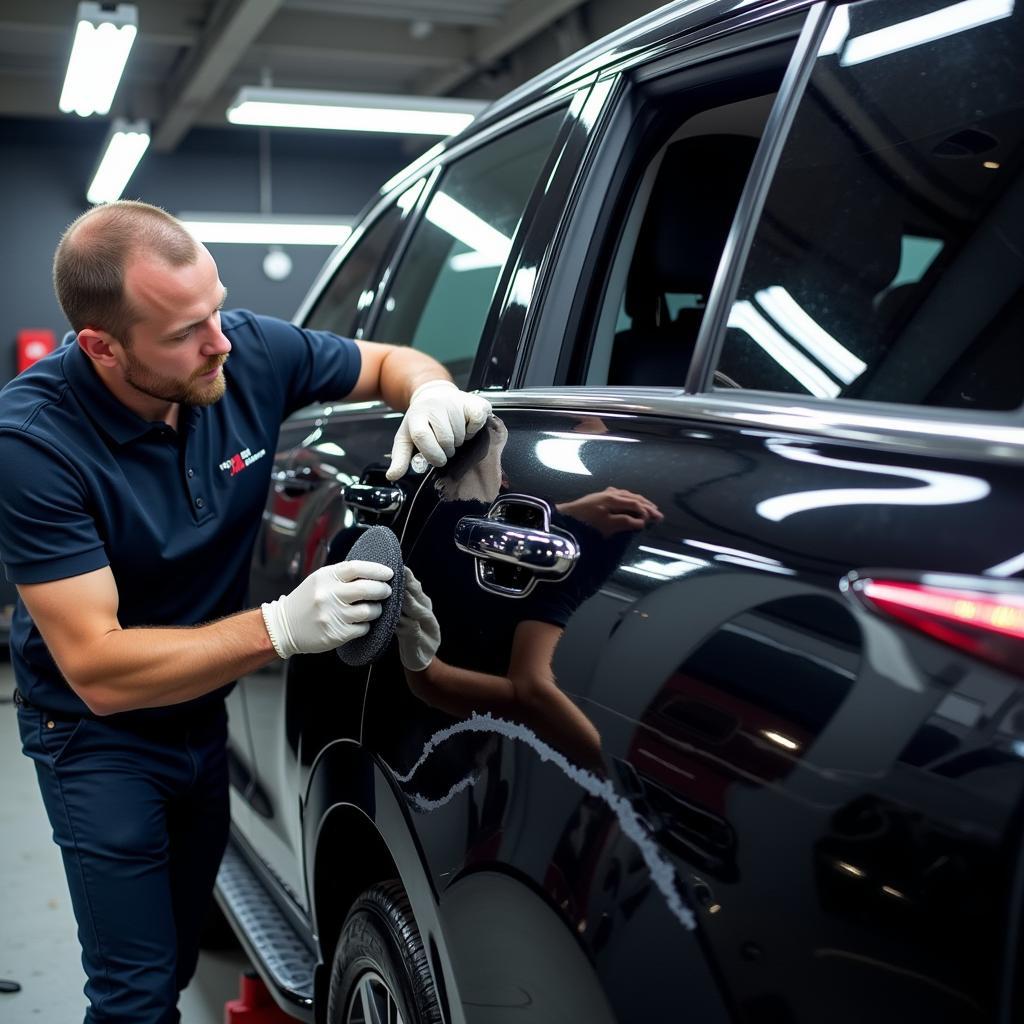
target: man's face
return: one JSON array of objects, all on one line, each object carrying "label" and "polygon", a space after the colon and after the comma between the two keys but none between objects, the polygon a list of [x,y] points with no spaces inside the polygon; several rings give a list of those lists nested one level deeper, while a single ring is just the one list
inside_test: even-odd
[{"label": "man's face", "polygon": [[232,346],[220,329],[220,311],[227,292],[220,281],[215,262],[205,247],[200,246],[196,263],[174,267],[150,255],[138,255],[130,261],[125,272],[125,296],[140,318],[131,328],[131,346],[120,348],[120,364],[124,381],[142,394],[164,401],[194,405],[210,405],[221,398],[225,390],[225,380],[221,368]]}]

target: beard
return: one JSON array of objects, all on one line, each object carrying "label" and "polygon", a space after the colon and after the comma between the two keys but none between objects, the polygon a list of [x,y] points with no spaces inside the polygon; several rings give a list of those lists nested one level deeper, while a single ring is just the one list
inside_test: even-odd
[{"label": "beard", "polygon": [[163,401],[194,406],[209,406],[218,401],[225,393],[226,383],[223,372],[211,380],[203,380],[202,375],[222,366],[227,358],[227,354],[217,359],[188,378],[182,379],[167,376],[154,372],[134,356],[130,349],[125,349],[126,362],[124,377],[126,383],[145,395]]}]

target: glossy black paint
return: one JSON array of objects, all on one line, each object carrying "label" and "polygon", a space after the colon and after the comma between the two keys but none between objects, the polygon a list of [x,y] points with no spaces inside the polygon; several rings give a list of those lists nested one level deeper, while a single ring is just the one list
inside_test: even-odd
[{"label": "glossy black paint", "polygon": [[[826,403],[571,388],[491,393],[508,442],[469,444],[446,474],[406,475],[402,510],[385,520],[401,534],[404,556],[432,598],[442,629],[441,659],[455,670],[442,690],[406,678],[393,649],[371,669],[350,670],[332,656],[293,659],[284,669],[246,678],[232,699],[243,790],[233,795],[234,826],[264,863],[329,963],[347,907],[361,890],[386,877],[402,879],[428,952],[445,1018],[451,1022],[700,1020],[762,1024],[926,1020],[930,1022],[1011,1021],[1022,885],[1021,805],[1024,794],[1024,681],[877,615],[842,586],[855,573],[982,575],[1012,556],[1024,487],[1019,426],[980,418],[965,438],[954,414],[829,411]],[[359,526],[343,490],[357,480],[379,484],[398,418],[383,409],[339,406],[302,413],[285,425],[253,569],[253,602],[279,595],[326,561],[342,557]],[[544,291],[566,242],[555,231],[624,84],[617,78],[582,83],[495,297],[472,386],[552,382],[557,352],[572,342],[548,311],[560,298]],[[500,596],[480,588],[473,558],[454,544],[461,519],[487,516],[494,498],[511,493],[541,500],[583,552],[563,581],[539,581],[526,596]],[[806,4],[688,8],[671,24],[716,31],[726,14],[736,32]],[[682,44],[649,22],[614,46],[600,67],[664,55]],[[646,522],[630,522],[608,512],[608,488],[644,499]],[[525,590],[530,573],[504,564],[494,570],[503,587]],[[483,485],[471,498],[452,483],[471,463]],[[521,503],[502,522],[538,529],[535,512]],[[543,94],[532,92],[497,110],[500,115]]]}]

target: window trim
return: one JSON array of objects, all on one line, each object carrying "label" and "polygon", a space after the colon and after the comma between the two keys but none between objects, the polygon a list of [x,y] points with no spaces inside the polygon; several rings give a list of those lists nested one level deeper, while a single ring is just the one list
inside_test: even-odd
[{"label": "window trim", "polygon": [[[481,388],[503,388],[519,378],[522,368],[532,358],[535,334],[534,326],[546,303],[546,284],[561,246],[562,234],[572,217],[568,213],[578,193],[577,185],[584,175],[595,150],[595,141],[601,137],[606,119],[615,107],[623,86],[621,75],[611,74],[595,78],[577,92],[565,123],[562,145],[549,162],[547,187],[536,191],[532,199],[531,221],[502,285],[502,299],[486,360],[482,366]],[[528,309],[517,303],[508,285],[523,268],[535,273],[533,290]]]},{"label": "window trim", "polygon": [[962,410],[873,402],[856,399],[824,399],[755,391],[690,393],[666,388],[557,386],[516,389],[487,395],[495,409],[549,409],[563,413],[597,414],[610,420],[623,416],[647,415],[732,429],[754,430],[765,434],[790,433],[818,441],[854,442],[876,448],[936,457],[1024,465],[1024,411],[1013,413],[974,411],[970,419],[957,414]]},{"label": "window trim", "polygon": [[728,316],[737,292],[774,174],[816,59],[831,13],[831,4],[823,1],[809,10],[758,147],[721,258],[698,335],[685,384],[686,392],[696,394],[710,392],[713,386],[713,375],[724,343]]}]

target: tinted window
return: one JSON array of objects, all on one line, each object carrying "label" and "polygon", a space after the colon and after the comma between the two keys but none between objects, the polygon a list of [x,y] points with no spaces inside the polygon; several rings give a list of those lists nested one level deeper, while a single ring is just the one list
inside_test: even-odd
[{"label": "tinted window", "polygon": [[836,9],[769,194],[735,304],[719,369],[736,386],[776,391],[978,409],[1015,409],[1024,401],[1024,65],[1024,6],[1001,0],[867,0]]},{"label": "tinted window", "polygon": [[403,194],[398,205],[391,206],[372,224],[348,255],[324,290],[303,326],[315,329],[327,330],[350,337],[356,328],[358,311],[368,307],[374,296],[384,255],[388,252],[397,233],[405,212],[413,203],[424,185],[421,180]]},{"label": "tinted window", "polygon": [[631,206],[622,225],[617,252],[613,260],[586,378],[587,385],[683,386],[709,294],[753,157],[775,94],[763,94],[709,108],[683,120],[665,113],[659,120],[656,138],[664,140],[654,151],[644,146]]},{"label": "tinted window", "polygon": [[445,364],[459,383],[466,384],[498,279],[510,252],[512,240],[542,166],[553,145],[564,112],[557,111],[486,144],[452,165],[440,182],[402,260],[373,332],[375,340],[412,346],[429,353]]}]

